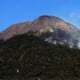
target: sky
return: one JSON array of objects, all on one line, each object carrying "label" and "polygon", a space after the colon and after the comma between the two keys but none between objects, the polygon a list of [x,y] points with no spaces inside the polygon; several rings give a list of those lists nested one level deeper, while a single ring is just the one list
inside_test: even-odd
[{"label": "sky", "polygon": [[42,15],[46,15],[57,16],[68,22],[69,22],[80,28],[79,25],[80,27],[80,0],[0,0],[0,32],[4,30],[9,27],[9,26],[13,24],[22,22],[27,21],[33,20],[34,19]]}]

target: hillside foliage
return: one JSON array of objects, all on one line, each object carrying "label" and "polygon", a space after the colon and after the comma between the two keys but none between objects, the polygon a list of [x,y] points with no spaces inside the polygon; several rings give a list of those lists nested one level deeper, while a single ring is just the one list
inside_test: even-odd
[{"label": "hillside foliage", "polygon": [[47,43],[35,36],[26,34],[21,35],[17,36],[16,36],[6,41],[0,40],[0,77],[1,79],[10,80],[14,79],[15,80],[22,80],[33,77],[32,78],[36,77],[35,78],[39,77],[43,79],[42,80],[48,79],[51,80],[49,79],[60,80],[75,80],[80,79],[80,50],[76,49],[71,49],[67,47],[69,46],[54,45]]}]

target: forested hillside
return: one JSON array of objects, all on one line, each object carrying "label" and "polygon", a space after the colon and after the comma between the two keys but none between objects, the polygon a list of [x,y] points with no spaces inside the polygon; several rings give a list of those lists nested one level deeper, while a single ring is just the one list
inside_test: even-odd
[{"label": "forested hillside", "polygon": [[66,46],[57,45],[53,45],[46,42],[45,42],[37,37],[32,35],[27,34],[23,34],[23,35],[16,36],[6,41],[0,40],[0,78],[4,80],[39,80],[37,79],[44,80],[80,80],[80,50],[76,49],[71,49]]}]

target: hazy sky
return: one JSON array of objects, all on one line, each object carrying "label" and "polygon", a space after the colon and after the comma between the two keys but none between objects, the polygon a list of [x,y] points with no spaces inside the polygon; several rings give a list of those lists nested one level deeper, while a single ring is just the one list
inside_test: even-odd
[{"label": "hazy sky", "polygon": [[1,31],[8,27],[12,24],[24,21],[32,20],[41,15],[53,15],[58,16],[67,21],[70,22],[75,25],[79,27],[80,25],[80,0],[0,0],[0,31]]}]

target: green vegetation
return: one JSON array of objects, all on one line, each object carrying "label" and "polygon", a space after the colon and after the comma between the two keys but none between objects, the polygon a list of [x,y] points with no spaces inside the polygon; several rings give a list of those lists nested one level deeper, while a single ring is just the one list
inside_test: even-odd
[{"label": "green vegetation", "polygon": [[50,80],[50,79],[55,80],[75,80],[80,79],[80,50],[76,49],[71,49],[66,46],[57,45],[53,45],[46,42],[45,42],[37,37],[33,36],[34,35],[22,34],[24,35],[20,35],[6,41],[5,42],[1,40],[0,43],[0,77],[1,79],[10,80],[24,80],[23,78],[35,77],[39,77],[43,80],[49,79]]}]

